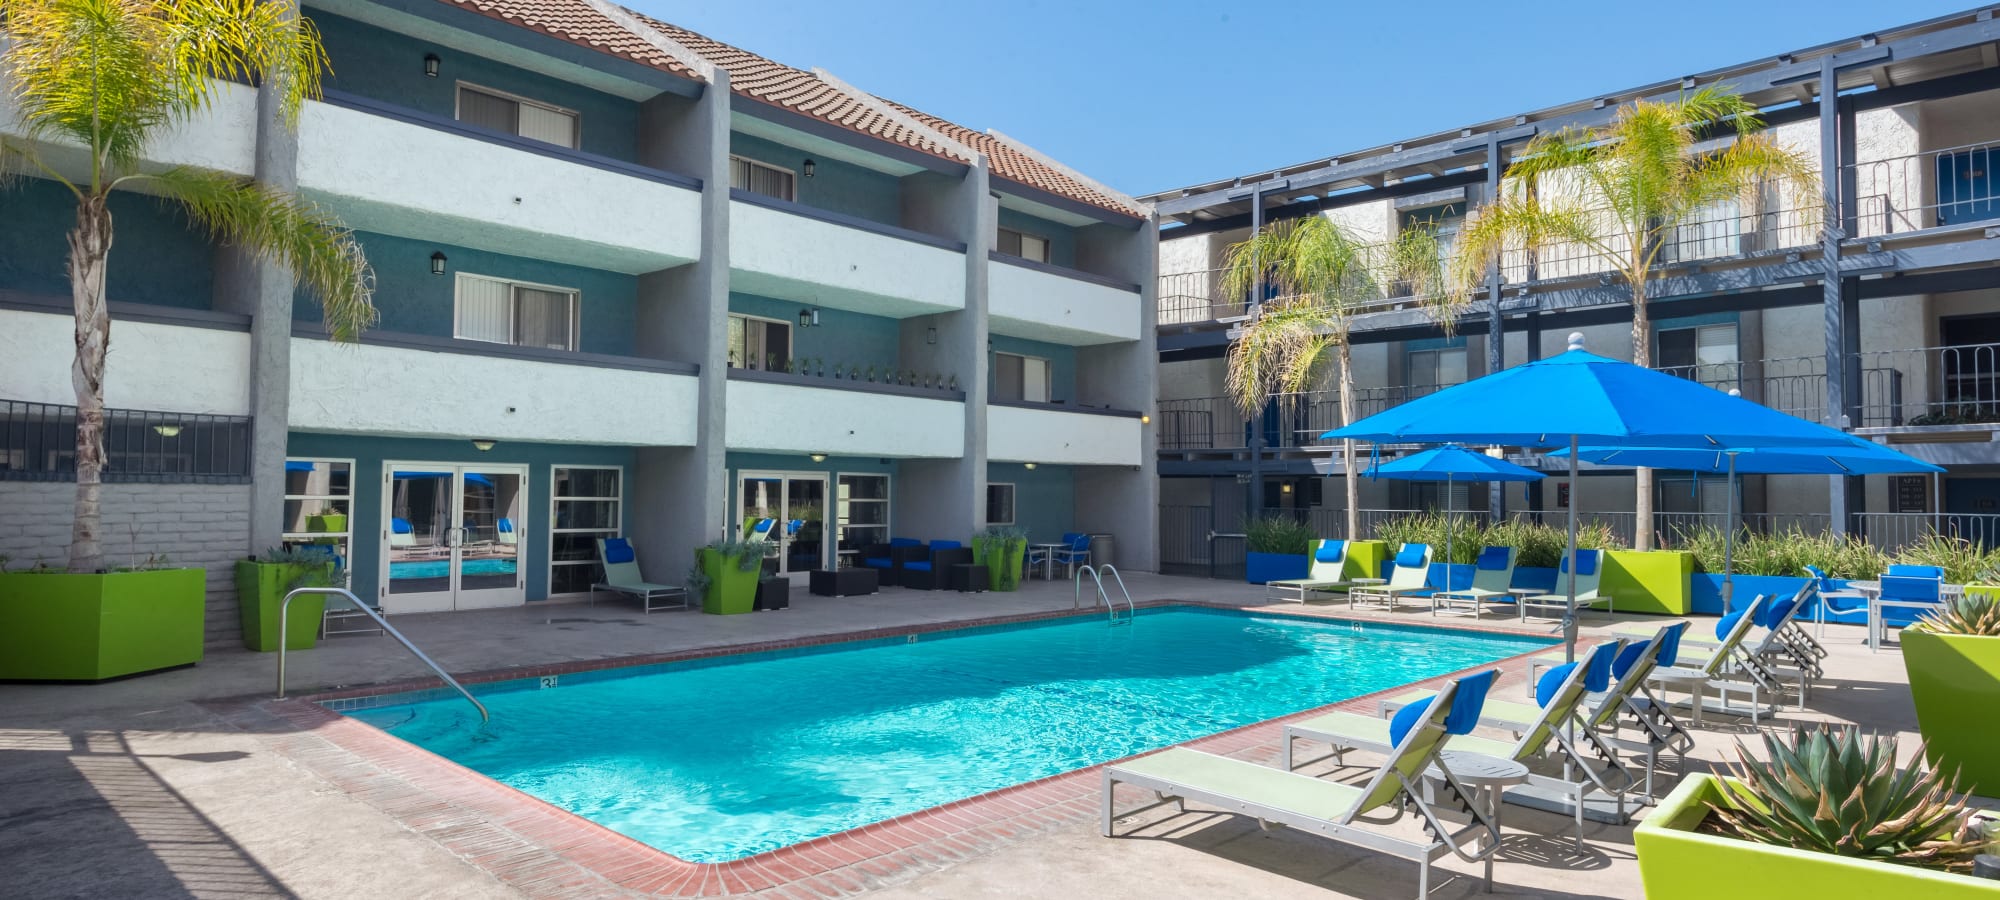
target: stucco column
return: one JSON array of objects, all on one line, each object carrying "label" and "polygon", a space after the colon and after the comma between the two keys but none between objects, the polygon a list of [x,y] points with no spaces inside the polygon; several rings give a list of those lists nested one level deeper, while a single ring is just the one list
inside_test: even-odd
[{"label": "stucco column", "polygon": [[[1137,303],[1138,338],[1127,343],[1086,348],[1078,353],[1078,394],[1081,401],[1153,414],[1158,394],[1158,222],[1151,216],[1130,230],[1105,231],[1103,225],[1093,230],[1099,235],[1087,244],[1100,273],[1140,286],[1132,301]],[[1079,467],[1075,484],[1074,515],[1078,531],[1112,534],[1116,542],[1115,561],[1122,571],[1158,571],[1159,559],[1159,486],[1156,424],[1141,420],[1137,465]]]}]

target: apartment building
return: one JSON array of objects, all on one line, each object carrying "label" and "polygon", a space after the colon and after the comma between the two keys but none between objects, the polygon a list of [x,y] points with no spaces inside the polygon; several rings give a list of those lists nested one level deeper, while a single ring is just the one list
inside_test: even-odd
[{"label": "apartment building", "polygon": [[[779,534],[784,572],[834,566],[843,551],[894,536],[963,540],[990,523],[1024,526],[1037,541],[1073,530],[1114,534],[1121,567],[1153,569],[1158,485],[1147,414],[1155,395],[1156,228],[1146,208],[997,131],[975,131],[852,87],[826,71],[798,69],[598,0],[306,0],[301,11],[321,32],[334,72],[291,132],[259,114],[256,88],[228,86],[213,112],[147,152],[159,164],[191,164],[298,189],[354,228],[375,272],[380,324],[356,345],[332,344],[285,272],[213,241],[144,196],[117,196],[109,294],[114,321],[107,398],[112,414],[105,528],[111,556],[157,552],[211,568],[211,634],[235,632],[227,562],[279,544],[334,544],[358,593],[393,613],[503,606],[581,594],[595,577],[596,537],[630,536],[649,580],[677,583],[695,547],[763,516],[804,522]],[[0,200],[0,549],[17,565],[61,560],[68,533],[71,341],[62,239],[74,216],[60,187],[28,177]]]},{"label": "apartment building", "polygon": [[[1329,531],[1344,527],[1339,453],[1316,436],[1339,423],[1335,382],[1303,395],[1273,397],[1257,415],[1244,416],[1223,399],[1223,355],[1249,298],[1223,295],[1216,279],[1224,250],[1263,223],[1318,214],[1384,242],[1417,223],[1438,227],[1445,246],[1466,213],[1492,194],[1511,156],[1538,132],[1605,123],[1632,100],[1670,100],[1685,90],[1724,84],[1756,102],[1777,140],[1815,159],[1835,206],[1771,186],[1752,202],[1720,202],[1673,228],[1652,290],[1653,366],[1886,444],[1948,468],[1943,477],[1746,477],[1739,507],[1753,526],[1849,529],[1891,544],[1936,527],[1990,542],[2000,534],[2000,168],[2000,22],[1982,8],[1395,143],[1143,197],[1161,216],[1159,448],[1166,564],[1206,564],[1211,530],[1234,531],[1246,512],[1270,508],[1308,511]],[[1632,359],[1629,292],[1587,253],[1552,250],[1508,255],[1497,288],[1477,299],[1449,337],[1392,290],[1354,324],[1355,405],[1365,416],[1484,373],[1563,351],[1568,333],[1581,332],[1594,353]],[[1363,480],[1364,519],[1447,505],[1493,516],[1580,508],[1629,531],[1634,503],[1631,470],[1596,466],[1572,488],[1560,477],[1526,488],[1465,485],[1447,499],[1436,485]],[[1656,472],[1658,525],[1719,520],[1729,501],[1722,479]]]}]

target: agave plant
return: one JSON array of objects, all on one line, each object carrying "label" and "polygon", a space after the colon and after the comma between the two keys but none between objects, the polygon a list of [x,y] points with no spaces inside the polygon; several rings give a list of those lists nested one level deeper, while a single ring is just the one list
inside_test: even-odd
[{"label": "agave plant", "polygon": [[1953,598],[1946,599],[1940,607],[1922,616],[1912,627],[1937,634],[2000,637],[2000,604],[1992,595],[1978,594],[1967,594]]},{"label": "agave plant", "polygon": [[[1796,727],[1789,743],[1773,735],[1763,735],[1769,762],[1757,762],[1739,740],[1738,763],[1728,766],[1734,779],[1721,781],[1728,804],[1710,804],[1722,833],[1750,841],[1798,849],[1950,871],[1970,871],[1974,857],[1992,847],[1989,840],[1972,823],[1970,811],[1959,794],[1956,778],[1918,764],[1898,770],[1895,737],[1864,735],[1853,728],[1818,725]],[[1921,746],[1915,758],[1924,759]]]}]

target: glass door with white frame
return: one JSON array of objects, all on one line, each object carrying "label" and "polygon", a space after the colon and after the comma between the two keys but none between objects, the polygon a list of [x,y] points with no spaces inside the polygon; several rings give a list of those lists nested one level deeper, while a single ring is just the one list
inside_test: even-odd
[{"label": "glass door with white frame", "polygon": [[[827,475],[823,473],[788,472],[743,472],[738,478],[739,520],[744,537],[762,537],[771,542],[769,557],[777,561],[779,573],[790,574],[810,571],[825,567],[828,548],[826,528]],[[760,529],[760,522],[771,521],[768,530]]]},{"label": "glass door with white frame", "polygon": [[385,467],[384,504],[388,519],[383,530],[384,552],[382,606],[389,613],[435,612],[519,605],[525,601],[525,583],[521,565],[526,532],[527,469],[519,466],[392,463]]}]

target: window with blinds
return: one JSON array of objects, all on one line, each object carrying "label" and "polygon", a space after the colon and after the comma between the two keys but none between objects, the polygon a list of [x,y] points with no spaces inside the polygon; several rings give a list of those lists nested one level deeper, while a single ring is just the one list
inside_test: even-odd
[{"label": "window with blinds", "polygon": [[575,290],[523,284],[461,273],[457,276],[454,309],[454,336],[459,339],[562,350],[576,350],[580,296]]},{"label": "window with blinds", "polygon": [[1001,228],[998,231],[997,249],[1000,253],[1047,264],[1050,260],[1050,243],[1046,238],[1013,229]]},{"label": "window with blinds", "polygon": [[790,170],[737,156],[732,155],[730,159],[731,187],[759,195],[787,201],[795,201],[796,175]]},{"label": "window with blinds", "polygon": [[1738,332],[1736,323],[1721,323],[1703,326],[1661,329],[1656,334],[1655,364],[1660,370],[1725,390],[1737,387],[1738,365]]},{"label": "window with blinds", "polygon": [[995,352],[993,367],[993,398],[1001,401],[1036,402],[1050,402],[1050,362],[1046,359],[1001,352]]},{"label": "window with blinds", "polygon": [[459,84],[457,102],[458,120],[467,124],[573,149],[578,147],[580,116],[575,112],[492,90]]}]

